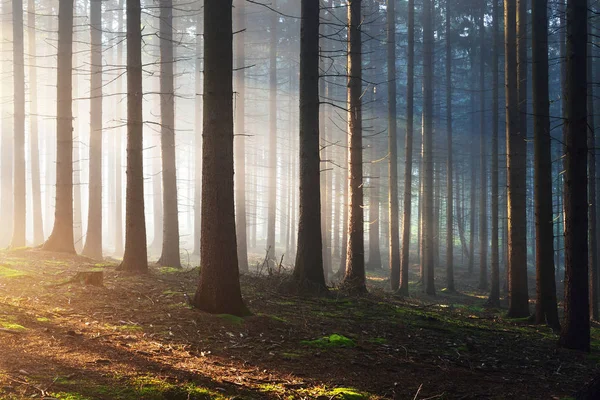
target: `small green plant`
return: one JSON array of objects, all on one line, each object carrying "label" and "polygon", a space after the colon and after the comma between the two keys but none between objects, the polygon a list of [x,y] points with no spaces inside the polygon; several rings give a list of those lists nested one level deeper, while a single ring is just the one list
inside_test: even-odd
[{"label": "small green plant", "polygon": [[219,314],[218,317],[232,324],[237,325],[241,325],[246,321],[242,318],[234,315],[228,314]]},{"label": "small green plant", "polygon": [[356,345],[353,340],[342,335],[336,334],[332,334],[332,335],[309,341],[301,341],[301,344],[321,348],[346,347],[355,347]]}]

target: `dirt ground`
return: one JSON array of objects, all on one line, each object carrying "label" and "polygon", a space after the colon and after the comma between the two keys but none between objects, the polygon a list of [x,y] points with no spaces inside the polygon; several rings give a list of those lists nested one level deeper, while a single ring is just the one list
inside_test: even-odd
[{"label": "dirt ground", "polygon": [[[469,285],[470,280],[462,275],[457,278],[459,294],[439,292],[435,298],[422,295],[418,284],[411,285],[411,297],[400,300],[387,291],[386,272],[369,275],[370,294],[363,297],[347,297],[335,290],[326,298],[298,298],[279,293],[283,276],[242,276],[244,299],[254,315],[244,319],[228,315],[209,315],[188,307],[186,295],[193,295],[199,271],[152,267],[149,276],[129,277],[115,271],[116,263],[98,263],[88,259],[26,249],[0,253],[0,399],[44,398],[70,400],[95,399],[453,399],[567,399],[596,374],[600,357],[600,329],[593,328],[593,352],[589,355],[557,349],[557,336],[548,328],[505,318],[505,310],[484,308],[486,296]],[[104,286],[98,287],[69,281],[78,271],[104,271]]]}]

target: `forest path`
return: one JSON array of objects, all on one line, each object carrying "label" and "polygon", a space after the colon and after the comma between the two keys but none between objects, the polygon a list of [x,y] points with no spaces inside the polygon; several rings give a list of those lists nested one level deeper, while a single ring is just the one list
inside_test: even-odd
[{"label": "forest path", "polygon": [[[383,289],[388,286],[383,272],[369,276],[370,295],[358,298],[347,297],[333,289],[328,298],[299,298],[283,295],[277,290],[284,276],[242,276],[243,295],[254,316],[243,319],[228,315],[210,315],[188,308],[184,293],[193,295],[199,271],[152,267],[149,275],[137,278],[116,273],[114,264],[26,249],[0,253],[0,336],[3,344],[0,356],[0,399],[51,398],[67,400],[102,399],[422,399],[566,399],[595,374],[600,356],[600,329],[593,328],[593,352],[589,356],[556,348],[557,336],[547,327],[530,325],[526,320],[506,320],[503,309],[485,309],[485,294],[474,291],[466,278],[459,294],[439,293],[435,298],[421,294],[417,284],[411,285],[411,298],[398,299]],[[104,287],[84,286],[75,282],[55,287],[81,271],[104,270]]]}]

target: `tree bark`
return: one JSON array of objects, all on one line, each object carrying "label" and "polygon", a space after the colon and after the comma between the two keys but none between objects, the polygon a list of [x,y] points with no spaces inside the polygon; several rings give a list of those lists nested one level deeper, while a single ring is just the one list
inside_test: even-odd
[{"label": "tree bark", "polygon": [[[13,152],[14,142],[13,125],[14,105],[9,102],[2,103],[1,127],[2,137],[0,153],[0,177],[2,192],[2,196],[0,196],[0,220],[3,224],[3,228],[0,232],[0,247],[5,247],[10,245],[11,237],[14,221],[13,215],[14,207],[13,164]],[[3,38],[2,49],[2,54],[10,54],[12,50],[12,1],[4,1],[2,4],[2,34]],[[2,63],[2,76],[6,77],[2,83],[3,96],[8,99],[12,98],[13,87],[12,80],[14,75],[12,70],[13,66],[8,57]]]},{"label": "tree bark", "polygon": [[432,0],[424,0],[423,7],[423,147],[423,210],[422,243],[423,251],[421,261],[422,269],[424,273],[424,291],[430,295],[435,295],[433,247],[434,243],[434,204],[433,169],[434,165],[433,158],[433,50],[434,40],[432,22]]},{"label": "tree bark", "polygon": [[400,283],[397,293],[406,297],[408,294],[411,230],[412,187],[412,172],[414,113],[414,24],[414,0],[408,0],[408,23],[407,30],[408,37],[407,60],[407,94],[406,101],[407,105],[406,120],[405,157],[404,188],[401,257],[400,262],[401,266]]},{"label": "tree bark", "polygon": [[[519,34],[526,34],[522,29],[524,14],[522,10],[525,0],[505,0],[505,64],[506,106],[508,189],[508,272],[509,309],[508,315],[515,318],[529,316],[527,284],[526,196],[526,139],[520,123],[520,110],[519,101],[522,94],[522,86],[521,82],[523,78],[524,60],[519,56],[519,65],[517,69],[517,47],[525,45],[523,41],[517,39],[517,25],[519,25]],[[519,17],[517,17],[517,4],[519,4]]]},{"label": "tree bark", "polygon": [[193,302],[194,307],[210,313],[223,313],[241,316],[249,315],[249,312],[242,300],[239,278],[234,207],[234,155],[233,98],[233,59],[232,0],[204,0],[204,38],[205,50],[203,140],[202,224],[201,253],[202,265],[198,287]]},{"label": "tree bark", "polygon": [[142,81],[141,28],[141,7],[140,0],[127,0],[127,130],[127,166],[125,247],[123,260],[118,269],[133,274],[142,274],[148,272],[146,230],[144,207],[143,147],[143,115],[142,111],[143,93]]},{"label": "tree bark", "polygon": [[486,137],[487,135],[485,123],[486,114],[485,109],[485,33],[484,20],[487,2],[483,1],[480,4],[479,26],[480,46],[479,79],[479,95],[480,99],[479,112],[480,119],[479,123],[480,141],[480,195],[479,216],[480,262],[479,275],[479,290],[488,290],[488,277],[487,256],[488,252],[487,199],[488,192],[487,179],[487,161],[486,148],[487,144]]},{"label": "tree bark", "polygon": [[59,1],[59,29],[57,65],[57,147],[56,170],[56,201],[54,227],[50,236],[43,246],[43,250],[70,253],[75,253],[73,226],[73,133],[72,92],[73,24],[73,0]]},{"label": "tree bark", "polygon": [[[115,135],[115,145],[114,149],[115,154],[114,161],[115,183],[115,194],[114,198],[115,204],[114,208],[115,218],[114,222],[115,224],[114,230],[115,240],[115,255],[118,257],[123,254],[123,230],[122,195],[122,137],[123,129],[118,129]],[[119,0],[118,23],[118,28],[119,32],[124,32],[124,16],[125,0]],[[121,40],[117,46],[117,65],[123,66],[123,44]],[[117,91],[122,94],[122,79],[118,79],[117,84]],[[122,108],[118,108],[118,120],[122,125]]]},{"label": "tree bark", "polygon": [[89,176],[89,202],[87,232],[82,254],[91,258],[102,259],[102,143],[103,139],[102,130],[102,95],[102,5],[101,0],[91,0],[90,5],[91,62],[90,119]]},{"label": "tree bark", "polygon": [[499,254],[499,164],[499,159],[498,155],[499,149],[499,131],[498,127],[499,117],[499,86],[498,82],[499,74],[499,69],[498,65],[499,61],[499,11],[498,0],[492,0],[492,64],[492,137],[491,160],[491,265],[491,289],[488,304],[496,308],[500,305],[500,277]]},{"label": "tree bark", "polygon": [[348,291],[357,293],[366,292],[365,264],[364,253],[364,219],[363,198],[362,109],[362,55],[361,26],[362,22],[361,11],[362,0],[349,0],[348,9],[348,144],[349,151],[348,164],[349,175],[348,212],[348,231],[346,265],[345,275],[342,284]]},{"label": "tree bark", "polygon": [[11,242],[11,247],[16,248],[26,246],[26,176],[25,153],[25,76],[24,53],[23,8],[23,0],[12,0],[13,7],[13,53],[14,117],[13,178],[14,191],[13,234]]},{"label": "tree bark", "polygon": [[454,240],[453,177],[453,130],[452,107],[452,61],[452,50],[451,31],[450,8],[451,4],[450,0],[446,0],[445,29],[446,49],[446,63],[445,68],[446,82],[446,119],[447,147],[446,202],[446,223],[447,227],[446,238],[446,289],[451,292],[455,292],[454,271]]},{"label": "tree bark", "polygon": [[388,200],[389,214],[389,263],[391,288],[393,291],[398,290],[400,277],[399,221],[398,176],[397,121],[397,114],[396,49],[396,0],[387,0],[387,42],[388,96],[388,137],[389,159],[389,196]]},{"label": "tree bark", "polygon": [[161,59],[160,71],[161,146],[163,201],[163,230],[162,253],[159,259],[158,264],[175,268],[181,268],[178,206],[176,162],[175,129],[175,104],[174,71],[173,20],[173,0],[160,0],[160,55]]},{"label": "tree bark", "polygon": [[[276,12],[272,11],[270,30],[269,63],[269,141],[268,164],[268,190],[267,233],[267,247],[268,251],[267,258],[270,266],[274,266],[276,262],[276,239],[275,235],[276,217],[277,183],[277,82],[278,78],[277,73],[277,45],[278,41],[277,28],[279,20],[279,16]],[[273,0],[271,7],[276,9],[277,5],[277,0]]]},{"label": "tree bark", "polygon": [[585,0],[567,0],[566,15],[567,20],[566,53],[566,125],[565,186],[565,279],[564,318],[559,343],[562,347],[590,352],[589,292],[588,277],[588,214],[587,181],[587,93],[587,42],[588,36],[587,5]]},{"label": "tree bark", "polygon": [[322,250],[323,245],[321,231],[321,212],[319,134],[319,0],[302,0],[301,7],[300,68],[300,133],[299,214],[297,251],[293,277],[296,285],[303,290],[322,291],[326,290]]},{"label": "tree bark", "polygon": [[40,161],[38,131],[38,103],[37,64],[37,50],[36,33],[35,28],[36,24],[35,15],[36,11],[35,6],[35,0],[28,0],[28,47],[30,67],[29,72],[30,100],[30,143],[31,181],[33,224],[33,246],[41,245],[44,241],[44,233],[41,194],[40,171]]},{"label": "tree bark", "polygon": [[[203,28],[203,17],[201,13],[198,13],[196,21],[196,40],[195,79],[195,161],[194,204],[194,247],[193,254],[199,256],[200,254],[201,228],[201,209],[202,187],[202,107],[203,99],[201,94],[202,92],[203,40],[202,36]],[[201,9],[203,3],[198,2]]]}]

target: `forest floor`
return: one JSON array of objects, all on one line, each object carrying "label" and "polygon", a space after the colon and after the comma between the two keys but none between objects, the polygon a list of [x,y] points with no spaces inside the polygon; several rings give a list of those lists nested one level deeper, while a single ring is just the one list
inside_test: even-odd
[{"label": "forest floor", "polygon": [[[116,263],[98,263],[82,257],[57,255],[34,250],[0,252],[0,399],[41,398],[71,400],[94,399],[350,399],[568,399],[598,372],[597,365],[600,360],[600,328],[593,327],[593,352],[588,355],[556,348],[557,337],[548,327],[531,325],[527,320],[506,319],[504,309],[485,309],[486,295],[463,283],[455,295],[439,291],[436,297],[424,296],[417,284],[411,285],[411,297],[400,300],[387,291],[387,274],[369,274],[369,296],[347,297],[334,290],[328,298],[300,298],[287,296],[277,291],[283,276],[242,276],[243,297],[254,315],[243,319],[228,315],[209,315],[188,307],[184,292],[193,295],[199,271],[152,267],[149,276],[133,277],[115,272]],[[67,283],[78,271],[104,271],[104,287]],[[457,282],[469,282],[463,275]]]}]

